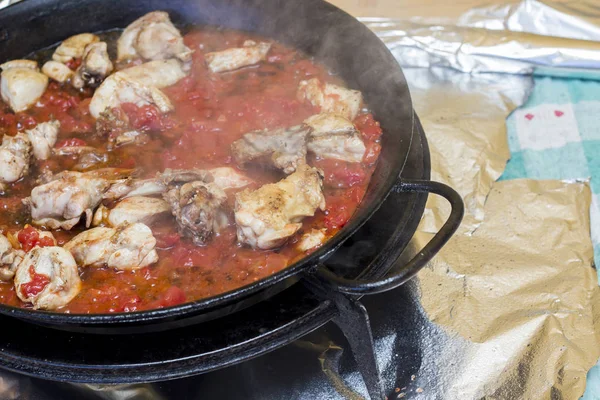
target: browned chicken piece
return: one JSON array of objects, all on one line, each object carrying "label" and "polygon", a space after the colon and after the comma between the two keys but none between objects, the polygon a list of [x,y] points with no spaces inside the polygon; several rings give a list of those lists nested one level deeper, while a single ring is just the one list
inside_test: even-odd
[{"label": "browned chicken piece", "polygon": [[234,142],[231,147],[233,157],[238,165],[243,166],[250,162],[266,162],[277,168],[282,170],[287,174],[294,172],[299,165],[306,164],[306,143],[310,128],[305,125],[299,125],[288,128],[283,128],[272,130],[255,131],[247,133],[240,139]]},{"label": "browned chicken piece", "polygon": [[227,199],[225,192],[213,182],[213,176],[206,170],[166,170],[159,176],[167,189],[163,196],[164,200],[170,205],[172,214],[176,219],[179,231],[182,236],[190,237],[195,244],[200,246],[206,244],[214,231],[219,231],[223,224],[227,225],[227,218],[222,209]]},{"label": "browned chicken piece", "polygon": [[27,174],[29,170],[29,165],[31,154],[31,144],[26,134],[19,133],[14,136],[4,135],[0,147],[0,190],[5,190],[6,184],[16,182]]},{"label": "browned chicken piece", "polygon": [[[25,255],[16,270],[14,278],[15,292],[22,301],[32,304],[34,309],[54,310],[67,304],[81,291],[81,282],[77,265],[72,255],[66,249],[56,246],[36,247]],[[34,293],[23,289],[25,285],[40,275],[44,275],[46,281],[41,290]]]},{"label": "browned chicken piece", "polygon": [[52,155],[52,149],[56,142],[60,127],[60,123],[57,119],[53,121],[43,122],[31,129],[26,131],[28,138],[31,143],[33,154],[37,160],[46,160]]},{"label": "browned chicken piece", "polygon": [[318,207],[323,211],[326,205],[322,189],[323,183],[323,177],[318,169],[302,164],[295,172],[279,182],[272,184],[266,184],[256,191],[244,190],[236,195],[235,210],[235,220],[237,224],[237,233],[238,241],[260,249],[270,249],[280,246],[299,230],[302,226],[302,218],[309,216],[313,216]]},{"label": "browned chicken piece", "polygon": [[169,213],[171,209],[168,203],[164,199],[141,196],[133,196],[122,200],[110,209],[102,205],[97,209],[92,222],[93,226],[103,225],[111,227],[116,227],[126,223],[134,223],[139,222],[150,225],[163,215]]},{"label": "browned chicken piece", "polygon": [[13,60],[0,65],[2,72],[0,76],[0,96],[5,103],[15,112],[25,111],[39,100],[46,90],[48,83],[48,77],[39,71],[37,62],[29,60]]},{"label": "browned chicken piece", "polygon": [[74,72],[68,67],[64,64],[58,61],[50,60],[45,63],[42,67],[42,71],[45,75],[54,80],[60,83],[64,83],[73,77]]},{"label": "browned chicken piece", "polygon": [[185,77],[188,73],[184,68],[182,63],[176,59],[171,59],[167,60],[162,60],[150,61],[143,64],[127,68],[120,71],[125,74],[130,78],[139,82],[146,86],[155,87],[161,89],[173,85]]},{"label": "browned chicken piece", "polygon": [[323,83],[317,78],[313,78],[309,80],[300,82],[297,95],[299,101],[308,101],[314,106],[320,107],[322,113],[331,113],[339,115],[351,121],[355,119],[359,112],[362,104],[362,94],[358,91],[327,83]]},{"label": "browned chicken piece", "polygon": [[126,179],[112,185],[104,194],[105,199],[116,200],[136,196],[148,196],[159,195],[167,191],[166,185],[158,178],[150,178],[148,179]]},{"label": "browned chicken piece", "polygon": [[213,183],[207,183],[199,181],[193,181],[181,185],[171,186],[163,197],[170,205],[172,214],[176,218],[179,232],[182,236],[190,237],[195,245],[201,246],[206,244],[214,231],[218,232],[223,225],[227,225],[227,216],[223,213],[222,208],[225,204],[227,199],[225,192]]},{"label": "browned chicken piece", "polygon": [[100,38],[94,34],[88,33],[84,33],[72,36],[62,42],[55,51],[52,57],[53,60],[64,64],[74,59],[82,57],[86,48],[89,44],[99,42]]},{"label": "browned chicken piece", "polygon": [[52,150],[54,155],[63,156],[77,156],[77,162],[71,169],[74,171],[80,171],[80,172],[92,169],[97,169],[99,165],[104,164],[108,161],[108,154],[104,150],[89,146],[67,146]]},{"label": "browned chicken piece", "polygon": [[105,266],[122,270],[135,270],[152,264],[158,261],[158,255],[155,249],[156,241],[150,228],[142,223],[122,224],[116,228],[98,227],[83,231],[64,245],[64,249],[71,253],[79,266],[86,267],[100,267]]},{"label": "browned chicken piece", "polygon": [[341,160],[351,162],[361,162],[366,151],[366,148],[363,142],[360,134],[353,124],[345,118],[334,114],[322,113],[311,117],[303,122],[312,128],[312,129],[307,145],[308,150],[312,152],[320,158],[328,158]]},{"label": "browned chicken piece", "polygon": [[104,197],[108,199],[121,199],[134,196],[148,196],[161,195],[167,191],[167,186],[171,183],[175,184],[195,181],[212,182],[222,190],[237,189],[247,186],[253,182],[252,180],[234,169],[230,167],[221,167],[208,170],[195,169],[181,170],[175,170],[167,169],[162,173],[158,173],[155,178],[143,179],[129,179],[113,184]]},{"label": "browned chicken piece", "polygon": [[95,42],[86,46],[82,56],[82,61],[75,73],[72,80],[72,85],[79,90],[85,86],[94,88],[100,85],[105,78],[113,71],[113,65],[109,57],[107,49],[107,44],[104,42]]},{"label": "browned chicken piece", "polygon": [[131,174],[131,170],[108,168],[83,173],[72,171],[64,171],[52,177],[50,181],[34,188],[30,197],[23,201],[30,206],[33,225],[45,226],[51,229],[61,229],[69,230],[78,223],[82,215],[86,215],[86,226],[89,227],[93,216],[93,211],[100,203],[111,186]]},{"label": "browned chicken piece", "polygon": [[119,107],[123,103],[133,103],[139,107],[151,104],[155,105],[162,114],[173,110],[174,108],[169,98],[162,91],[155,87],[146,85],[130,77],[122,72],[116,72],[108,77],[96,90],[89,105],[91,115],[95,118],[99,118],[101,114],[112,108]]},{"label": "browned chicken piece", "polygon": [[5,281],[10,281],[14,276],[16,270],[21,261],[25,255],[25,252],[22,250],[13,248],[12,244],[6,236],[0,234],[0,280]]},{"label": "browned chicken piece", "polygon": [[146,60],[160,60],[169,59],[174,57],[186,63],[190,62],[193,51],[185,46],[180,32],[170,21],[168,13],[161,11],[153,11],[139,18],[126,27],[117,43],[118,62],[119,61],[140,57]]},{"label": "browned chicken piece", "polygon": [[326,238],[326,228],[320,229],[312,229],[308,232],[302,235],[296,246],[299,251],[305,252],[312,249],[319,247],[325,242]]},{"label": "browned chicken piece", "polygon": [[248,40],[243,43],[243,47],[239,48],[230,48],[222,51],[206,53],[205,58],[209,68],[214,73],[231,71],[258,63],[266,59],[266,56],[271,46],[270,43],[263,42],[257,43],[251,40]]}]

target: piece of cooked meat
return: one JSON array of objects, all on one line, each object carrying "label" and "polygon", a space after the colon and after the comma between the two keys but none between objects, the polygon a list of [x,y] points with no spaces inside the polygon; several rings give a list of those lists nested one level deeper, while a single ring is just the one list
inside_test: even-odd
[{"label": "piece of cooked meat", "polygon": [[295,172],[279,182],[272,184],[267,184],[255,191],[245,190],[236,194],[235,211],[235,220],[237,224],[237,231],[238,241],[260,249],[271,249],[281,245],[301,228],[303,217],[313,216],[317,208],[324,210],[326,205],[322,189],[323,179],[320,170],[306,165],[301,165]]},{"label": "piece of cooked meat", "polygon": [[266,56],[271,46],[271,43],[262,42],[258,43],[248,40],[243,43],[243,47],[239,48],[230,48],[222,51],[205,53],[205,59],[209,68],[214,73],[232,71],[247,66],[255,64],[266,59]]},{"label": "piece of cooked meat", "polygon": [[72,60],[83,56],[86,46],[93,43],[101,41],[99,37],[90,33],[84,33],[72,36],[62,42],[55,51],[52,57],[53,60],[62,63],[66,63]]},{"label": "piece of cooked meat", "polygon": [[13,248],[10,242],[5,235],[0,234],[0,280],[5,281],[10,281],[14,276],[17,268],[21,261],[25,255],[25,252],[22,250]]},{"label": "piece of cooked meat", "polygon": [[20,133],[14,136],[4,135],[0,147],[0,189],[4,190],[6,184],[15,182],[20,179],[28,173],[31,154],[31,144],[28,137],[25,133]]},{"label": "piece of cooked meat", "polygon": [[122,270],[134,270],[150,265],[158,261],[158,255],[155,249],[156,241],[149,227],[141,223],[120,225],[118,228],[98,227],[84,231],[76,236],[64,245],[64,249],[70,251],[79,266],[85,267],[89,266],[100,267],[105,266]]},{"label": "piece of cooked meat", "polygon": [[111,200],[123,199],[128,197],[137,196],[149,196],[161,194],[167,190],[165,184],[160,179],[154,178],[150,178],[148,179],[127,179],[114,183],[104,195],[105,198]]},{"label": "piece of cooked meat", "polygon": [[160,60],[169,59],[174,57],[186,63],[190,62],[193,51],[186,47],[180,32],[171,22],[168,13],[161,11],[153,11],[139,18],[127,26],[118,40],[117,45],[118,61],[140,57],[146,60]]},{"label": "piece of cooked meat", "polygon": [[195,245],[201,246],[206,244],[214,231],[219,231],[222,226],[227,224],[227,216],[223,213],[222,208],[226,203],[227,199],[225,192],[213,183],[208,183],[200,181],[193,181],[179,185],[170,185],[168,191],[163,194],[163,198],[170,204],[171,211],[177,222],[179,233],[183,236],[190,237]]},{"label": "piece of cooked meat", "polygon": [[173,85],[189,74],[184,69],[182,63],[176,59],[170,59],[168,60],[159,60],[151,61],[124,69],[120,71],[122,73],[146,86],[155,87],[159,89]]},{"label": "piece of cooked meat", "polygon": [[329,158],[353,162],[361,162],[366,151],[366,148],[360,134],[353,124],[345,118],[338,115],[327,113],[322,113],[311,117],[303,122],[312,128],[312,129],[307,145],[308,150],[312,152],[320,158]]},{"label": "piece of cooked meat", "polygon": [[349,89],[332,84],[320,82],[318,78],[313,78],[306,81],[301,81],[298,88],[297,97],[299,101],[308,101],[314,106],[320,107],[322,113],[331,113],[339,115],[351,121],[355,119],[360,110],[362,102],[362,94],[358,91]]},{"label": "piece of cooked meat", "polygon": [[250,185],[254,181],[246,176],[238,172],[234,169],[230,167],[219,167],[208,170],[212,176],[214,184],[223,190],[232,189],[236,189],[244,187]]},{"label": "piece of cooked meat", "polygon": [[94,88],[100,85],[103,80],[113,71],[113,65],[109,57],[107,49],[107,44],[104,42],[94,42],[86,46],[82,56],[82,60],[81,64],[77,69],[72,80],[72,85],[79,90],[85,86]]},{"label": "piece of cooked meat", "polygon": [[60,122],[56,120],[40,123],[32,129],[26,131],[29,140],[30,140],[34,157],[39,160],[46,160],[52,155],[52,149],[56,142],[60,127]]},{"label": "piece of cooked meat", "polygon": [[[22,301],[32,304],[34,309],[54,310],[68,304],[79,292],[81,288],[81,282],[77,265],[72,255],[64,248],[53,246],[47,247],[36,247],[26,254],[20,263],[14,276],[15,292]],[[29,283],[35,280],[34,284]]]},{"label": "piece of cooked meat", "polygon": [[312,229],[308,232],[302,235],[296,246],[299,251],[305,252],[314,248],[319,247],[323,244],[326,239],[326,228],[320,229]]},{"label": "piece of cooked meat", "polygon": [[77,163],[70,168],[74,171],[83,172],[92,169],[97,169],[101,164],[105,164],[108,160],[108,154],[105,150],[89,146],[64,146],[53,150],[53,155],[77,157]]},{"label": "piece of cooked meat", "polygon": [[29,60],[13,60],[0,65],[2,72],[0,75],[0,96],[5,103],[15,112],[25,111],[39,100],[46,90],[48,83],[48,77],[38,70],[37,62]]},{"label": "piece of cooked meat", "polygon": [[215,184],[212,174],[205,170],[196,169],[184,170],[174,170],[168,169],[157,176],[167,188],[162,197],[170,204],[171,211],[177,222],[179,233],[183,236],[190,237],[196,245],[205,245],[214,231],[218,231],[222,226],[227,224],[227,218],[222,209],[226,202],[227,197],[223,189]]},{"label": "piece of cooked meat", "polygon": [[110,209],[102,205],[97,210],[94,216],[92,224],[95,226],[104,225],[111,227],[116,227],[123,224],[140,222],[149,225],[157,219],[171,211],[169,204],[164,199],[142,196],[133,196],[122,200]]},{"label": "piece of cooked meat", "polygon": [[310,128],[305,125],[299,125],[288,128],[281,128],[273,130],[269,130],[255,131],[244,134],[242,138],[234,142],[231,146],[232,154],[236,162],[241,166],[254,161],[266,161],[273,166],[289,174],[295,171],[298,166],[306,163],[306,143]]},{"label": "piece of cooked meat", "polygon": [[60,83],[64,83],[70,79],[71,79],[74,73],[71,69],[64,64],[58,61],[50,60],[45,63],[42,67],[42,71],[45,75],[54,80]]},{"label": "piece of cooked meat", "polygon": [[139,107],[150,104],[156,105],[160,112],[164,113],[174,110],[173,105],[167,96],[159,89],[155,87],[145,85],[131,78],[127,75],[121,72],[116,72],[108,77],[96,90],[93,96],[89,107],[91,115],[95,118],[97,118],[108,109],[118,107],[123,103],[133,103]]},{"label": "piece of cooked meat", "polygon": [[33,225],[45,226],[51,229],[61,229],[69,230],[78,223],[82,215],[86,214],[86,226],[90,226],[94,210],[101,202],[111,185],[119,181],[119,177],[125,177],[130,174],[132,170],[122,170],[111,168],[107,168],[86,172],[64,171],[52,177],[50,181],[34,188],[30,197],[24,201],[30,206]]}]

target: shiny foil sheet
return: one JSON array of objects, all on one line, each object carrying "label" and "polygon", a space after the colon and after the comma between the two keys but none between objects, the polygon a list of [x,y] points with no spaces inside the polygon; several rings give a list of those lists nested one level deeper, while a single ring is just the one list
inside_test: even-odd
[{"label": "shiny foil sheet", "polygon": [[[600,356],[598,291],[589,232],[590,191],[586,182],[516,180],[497,182],[509,157],[504,119],[526,100],[532,85],[532,72],[562,75],[593,74],[600,63],[600,45],[589,40],[600,39],[600,9],[595,1],[538,1],[460,0],[456,2],[412,0],[392,1],[370,0],[333,0],[336,4],[354,13],[382,39],[404,67],[416,110],[427,134],[432,158],[432,178],[455,187],[465,199],[466,215],[459,232],[417,278],[395,291],[362,299],[369,312],[375,339],[375,349],[386,392],[393,398],[428,399],[578,399],[584,391],[586,374]],[[343,334],[331,323],[304,338],[263,357],[203,376],[149,385],[105,386],[54,384],[5,372],[0,373],[0,399],[195,399],[220,398],[269,399],[363,399],[368,395]],[[440,228],[448,211],[444,201],[431,196],[419,231],[399,266]],[[12,1],[0,0],[0,8]]]}]

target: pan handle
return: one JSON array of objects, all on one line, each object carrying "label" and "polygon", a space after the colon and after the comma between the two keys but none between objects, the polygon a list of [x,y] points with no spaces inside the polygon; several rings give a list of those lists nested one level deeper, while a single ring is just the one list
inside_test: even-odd
[{"label": "pan handle", "polygon": [[420,192],[433,193],[443,197],[451,204],[451,211],[447,220],[438,232],[425,246],[422,250],[418,253],[403,267],[393,274],[378,280],[351,280],[340,277],[324,266],[316,270],[315,274],[323,284],[336,291],[354,295],[364,295],[381,293],[395,288],[403,284],[410,279],[437,254],[455,232],[461,223],[464,212],[464,204],[459,194],[447,185],[437,182],[426,180],[403,180],[393,189],[397,192]]}]

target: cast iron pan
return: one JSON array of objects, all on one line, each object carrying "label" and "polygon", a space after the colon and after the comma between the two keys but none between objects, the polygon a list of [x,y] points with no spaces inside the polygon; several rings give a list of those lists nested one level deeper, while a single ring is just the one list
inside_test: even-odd
[{"label": "cast iron pan", "polygon": [[[292,46],[312,55],[342,77],[351,88],[360,90],[384,131],[380,159],[362,204],[348,224],[333,238],[312,255],[271,276],[242,288],[209,298],[164,309],[118,314],[66,314],[29,310],[0,305],[0,313],[36,323],[67,330],[129,332],[132,328],[149,329],[165,329],[216,318],[249,306],[290,286],[308,273],[317,271],[316,277],[332,289],[347,293],[366,294],[388,290],[401,284],[420,269],[447,241],[459,225],[463,211],[462,201],[457,193],[445,185],[428,181],[399,181],[413,135],[414,116],[408,87],[401,69],[383,43],[361,23],[337,8],[321,0],[288,1],[284,0],[172,0],[167,2],[160,0],[137,1],[131,0],[25,0],[0,12],[0,61],[24,57],[33,52],[52,45],[74,34],[85,32],[95,32],[124,27],[143,14],[155,10],[167,10],[175,24],[213,25],[258,33]],[[445,226],[403,271],[409,271],[377,281],[360,282],[335,275],[323,265],[327,257],[359,228],[379,207],[392,190],[411,192],[432,192],[446,197],[452,205],[452,212]],[[398,243],[402,249],[407,243]]]}]

